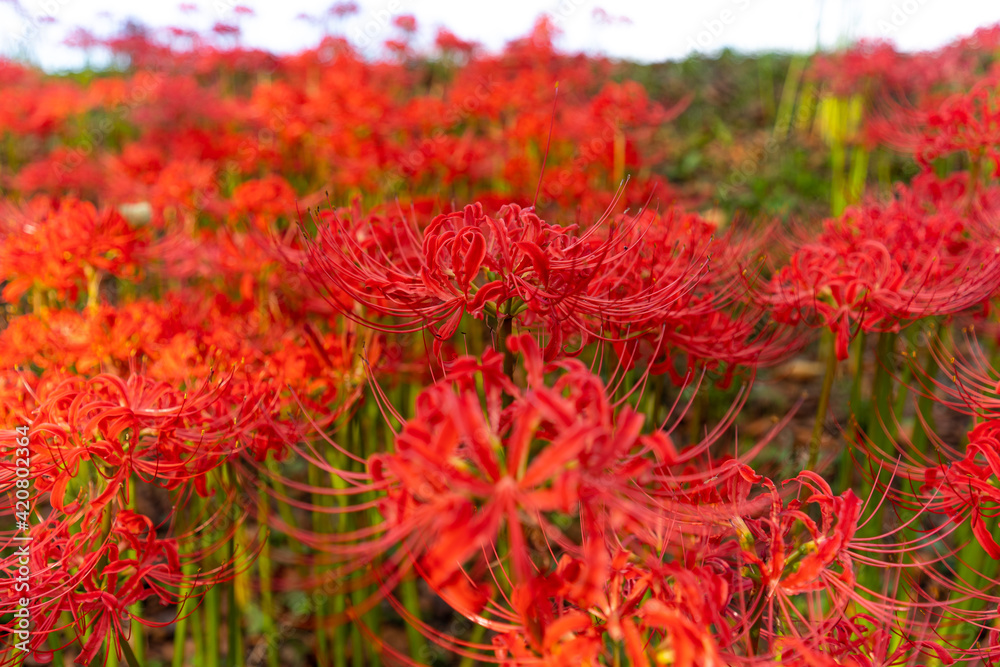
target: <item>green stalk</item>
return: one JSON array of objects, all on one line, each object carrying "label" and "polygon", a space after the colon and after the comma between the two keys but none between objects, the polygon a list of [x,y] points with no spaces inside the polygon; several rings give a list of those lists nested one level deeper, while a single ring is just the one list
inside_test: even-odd
[{"label": "green stalk", "polygon": [[[891,355],[894,349],[897,334],[890,332],[881,332],[878,337],[876,361],[873,378],[871,402],[866,430],[866,434],[875,449],[887,451],[894,446],[894,429],[890,418],[893,407],[892,390],[892,374],[888,368],[892,362]],[[884,501],[866,525],[858,531],[859,536],[867,538],[876,537],[881,533],[886,504]],[[883,461],[872,461],[874,476],[870,482],[866,482],[859,497],[865,499],[871,496],[873,503],[878,503],[879,495],[872,490],[877,488],[883,472]],[[882,579],[882,571],[874,567],[861,568],[859,580],[868,588],[876,590]],[[880,420],[880,414],[885,422],[884,428]]]},{"label": "green stalk", "polygon": [[[351,623],[350,628],[352,667],[365,667],[365,657],[364,642],[362,634],[358,625],[359,621]],[[354,606],[359,606],[363,604],[366,596],[365,588],[360,588],[351,592],[351,601]]]},{"label": "green stalk", "polygon": [[[476,624],[473,628],[468,641],[471,643],[477,643],[481,642],[485,634],[486,629],[484,625]],[[470,656],[464,656],[459,665],[459,667],[475,667],[476,664],[474,659]]]},{"label": "green stalk", "polygon": [[[175,628],[174,642],[172,660],[172,667],[185,667],[189,664],[186,658],[187,625],[192,603],[190,596],[191,591],[189,585],[182,584],[178,593],[181,601],[177,613],[178,617]],[[186,561],[182,566],[183,577],[185,582],[189,582],[193,579],[195,574],[193,564]],[[183,514],[188,513],[184,510],[178,510],[182,514],[178,518],[177,527],[185,526]]]},{"label": "green stalk", "polygon": [[[416,580],[412,577],[407,577],[399,586],[401,599],[404,607],[418,622],[421,618],[420,613],[420,599]],[[406,631],[411,660],[418,663],[426,651],[426,639],[413,623],[406,623]]]},{"label": "green stalk", "polygon": [[[964,524],[956,532],[960,541],[968,540],[967,544],[959,553],[959,561],[956,573],[956,581],[965,583],[974,590],[988,586],[991,579],[996,578],[998,561],[992,559],[974,536],[968,524]],[[961,630],[960,648],[972,648],[981,630],[979,626],[964,621],[960,615],[956,614],[955,619]],[[981,612],[986,603],[983,599],[973,598],[954,602],[948,606],[956,610],[970,612]],[[962,597],[959,593],[954,592],[952,598]]]},{"label": "green stalk", "polygon": [[[399,591],[402,604],[412,618],[418,622],[422,620],[420,605],[420,597],[416,578],[412,575],[405,578],[399,585]],[[410,657],[416,663],[421,662],[428,651],[426,639],[413,623],[407,623],[406,628]],[[394,404],[404,420],[409,418],[411,414],[411,393],[409,384],[400,383],[393,393]],[[481,336],[474,335],[469,337],[474,341],[482,341]],[[470,330],[475,330],[475,322],[470,325]],[[476,352],[481,355],[481,349]]]},{"label": "green stalk", "polygon": [[[360,453],[364,458],[379,451],[379,443],[385,441],[388,437],[388,430],[375,400],[371,399],[367,402],[361,425],[365,438],[361,442]],[[380,636],[382,629],[381,609],[379,605],[374,605],[366,615],[366,624]],[[381,656],[377,646],[370,644],[371,652],[370,663],[371,667],[381,667]],[[377,524],[381,518],[378,510],[373,508],[368,511],[369,519],[372,524]],[[365,590],[367,595],[376,596],[378,593],[377,584]],[[362,496],[362,501],[370,501],[375,499],[375,494],[367,493]]]},{"label": "green stalk", "polygon": [[[696,394],[692,399],[690,408],[688,414],[688,436],[689,444],[693,445],[701,440],[701,427],[704,415],[703,414],[704,402],[703,398],[704,394]],[[693,387],[691,391],[697,391]]]},{"label": "green stalk", "polygon": [[786,137],[791,126],[793,111],[801,79],[807,60],[805,56],[796,55],[791,57],[782,90],[775,121],[774,134],[777,138],[782,139]]},{"label": "green stalk", "polygon": [[867,334],[862,330],[858,335],[854,345],[854,368],[849,405],[851,414],[851,421],[849,430],[850,436],[841,454],[838,484],[841,493],[853,487],[855,470],[852,455],[852,442],[857,436],[862,424],[867,424],[867,414],[868,406],[862,396],[862,383],[864,375],[864,368]]},{"label": "green stalk", "polygon": [[63,651],[60,647],[62,643],[63,634],[62,630],[57,632],[50,632],[48,639],[48,644],[52,652],[52,665],[62,667],[65,662],[63,655]]},{"label": "green stalk", "polygon": [[868,168],[869,158],[869,152],[861,147],[855,147],[852,154],[851,167],[846,198],[847,203],[854,203],[859,200],[864,191]]},{"label": "green stalk", "polygon": [[[342,623],[338,623],[333,629],[332,646],[332,653],[334,661],[334,667],[347,667],[347,659],[348,629],[346,624]],[[342,616],[346,611],[346,597],[342,594],[338,594],[332,598],[332,611],[335,616]]]},{"label": "green stalk", "polygon": [[[266,466],[271,476],[270,482],[274,487],[278,495],[284,497],[290,497],[288,490],[279,477],[280,472],[278,463],[275,459],[269,456],[266,462]],[[277,505],[279,514],[286,525],[291,526],[295,526],[295,521],[290,504],[283,502],[278,502]],[[292,541],[292,548],[300,553],[304,553],[304,547],[298,541]]]},{"label": "green stalk", "polygon": [[893,379],[891,371],[887,368],[892,362],[891,356],[895,346],[897,334],[890,332],[880,332],[878,339],[872,389],[871,408],[868,415],[867,434],[876,447],[886,450],[893,444],[894,429],[891,418],[894,406],[893,397]]},{"label": "green stalk", "polygon": [[[130,653],[138,660],[139,664],[145,663],[145,636],[144,625],[134,620],[131,624],[132,642],[135,644],[134,651],[129,648],[126,658]],[[141,618],[143,613],[141,602],[136,602],[128,608],[133,618]],[[130,495],[127,502],[127,508],[131,510],[135,510],[135,491],[133,486],[133,491]],[[57,661],[53,664],[59,664]]]},{"label": "green stalk", "polygon": [[[338,620],[337,626],[333,627],[331,649],[334,667],[347,667],[348,644],[347,627],[345,623],[338,621],[346,612],[347,607],[345,593],[338,592],[331,599],[331,611]],[[342,512],[337,515],[337,528],[340,533],[344,533],[353,529],[353,514]],[[334,468],[344,468],[349,464],[346,456],[333,450],[331,462]],[[348,486],[343,479],[331,472],[331,484],[334,489],[343,489]],[[336,501],[341,508],[347,507],[348,499],[345,495],[336,495]],[[347,436],[346,446],[350,449],[351,445],[352,428],[348,425],[345,429]]]},{"label": "green stalk", "polygon": [[[834,216],[838,216],[843,212],[846,207],[845,187],[845,176],[846,152],[845,147],[841,138],[835,137],[831,146],[831,209]],[[836,111],[839,112],[839,106]]]},{"label": "green stalk", "polygon": [[194,611],[192,615],[195,625],[192,632],[195,645],[195,650],[196,664],[200,665],[204,665],[206,661],[206,645],[203,630],[205,622],[204,616],[205,612],[204,606],[198,606]]},{"label": "green stalk", "polygon": [[[349,630],[351,649],[351,667],[365,667],[365,654],[363,637],[358,624],[361,621],[352,621]],[[348,444],[349,451],[356,454],[361,451],[361,427],[359,419],[355,418],[347,425],[350,436]],[[350,602],[352,607],[358,607],[364,604],[366,596],[366,588],[359,587],[350,592]],[[360,518],[356,514],[352,514],[352,529],[358,528],[356,519]]]},{"label": "green stalk", "polygon": [[[264,635],[267,640],[267,667],[278,667],[278,648],[276,639],[275,611],[273,597],[272,565],[270,555],[270,541],[268,532],[261,523],[261,529],[264,530],[263,543],[258,561],[261,595],[261,608],[263,619],[263,627]],[[258,493],[258,515],[262,523],[265,519],[269,509],[267,499],[267,493]]]},{"label": "green stalk", "polygon": [[205,660],[201,664],[207,667],[219,667],[220,647],[219,639],[221,634],[220,621],[220,592],[217,585],[211,585],[205,595],[204,614],[205,618],[204,631],[204,642]]},{"label": "green stalk", "polygon": [[503,356],[503,371],[505,376],[509,377],[513,377],[515,363],[514,354],[508,349],[508,342],[513,330],[513,317],[510,313],[501,315],[500,326],[500,335],[499,342]]},{"label": "green stalk", "polygon": [[[134,652],[128,642],[122,642],[122,651],[127,663],[130,667],[143,667],[145,662],[144,658],[140,659],[136,652]],[[53,664],[59,665],[54,662]]]},{"label": "green stalk", "polygon": [[[929,434],[934,431],[935,423],[933,415],[933,408],[936,402],[932,393],[929,392],[920,396],[917,403],[918,415],[922,416],[926,426],[922,424],[919,418],[915,420],[911,436],[911,441],[916,451],[920,453],[926,453],[929,440]],[[935,355],[927,350],[924,368],[924,375],[928,384],[934,381],[940,369]]]},{"label": "green stalk", "polygon": [[827,329],[823,333],[821,341],[826,364],[822,386],[817,407],[817,411],[809,447],[809,454],[806,469],[811,471],[815,469],[818,462],[821,443],[827,417],[830,396],[837,368],[837,358],[835,348],[835,338],[833,332]]},{"label": "green stalk", "polygon": [[[904,526],[900,532],[898,540],[901,543],[909,543],[920,538],[921,532],[921,522],[918,510],[899,505],[895,507],[899,515],[899,521]],[[929,421],[926,428],[921,424],[919,419],[914,419],[910,441],[916,453],[925,453],[929,433],[933,422]],[[906,389],[911,372],[908,365],[904,371],[904,376],[896,402],[896,414],[901,414],[908,393]],[[901,604],[911,600],[911,585],[901,575],[895,597]],[[928,415],[925,419],[930,420],[934,400],[932,396],[921,395],[918,400],[918,414]],[[924,370],[927,378],[933,379],[938,370],[936,358],[928,352]],[[907,608],[897,614],[900,626],[905,628],[909,617],[909,609]],[[902,636],[893,634],[889,653],[895,653],[902,641]],[[899,555],[902,560],[903,551]]]},{"label": "green stalk", "polygon": [[[232,529],[232,534],[226,543],[226,563],[233,563],[234,571],[233,579],[225,583],[226,603],[226,616],[227,640],[226,667],[243,667],[244,659],[244,647],[242,633],[242,616],[237,594],[237,588],[240,577],[239,565],[236,561],[242,534],[242,521],[232,526],[226,526],[227,530]],[[229,465],[224,465],[221,470],[223,488],[232,488],[233,478],[230,473]],[[228,517],[228,521],[232,521],[233,517]]]},{"label": "green stalk", "polygon": [[[237,600],[235,574],[233,579],[227,587],[227,622],[228,638],[227,667],[243,667],[244,661],[241,616]],[[227,551],[227,559],[232,560],[235,556],[239,528],[228,542]]]},{"label": "green stalk", "polygon": [[[320,667],[329,667],[329,652],[327,632],[320,621],[324,618],[326,609],[326,602],[325,598],[319,598],[315,606],[317,653],[317,662]],[[311,518],[313,531],[317,534],[327,532],[328,522],[326,514],[313,512]],[[318,488],[321,482],[319,469],[314,465],[308,465],[308,482],[313,488]],[[311,498],[314,505],[325,507],[329,506],[329,499],[325,494],[313,493]],[[319,572],[326,571],[326,567],[318,567]]]}]

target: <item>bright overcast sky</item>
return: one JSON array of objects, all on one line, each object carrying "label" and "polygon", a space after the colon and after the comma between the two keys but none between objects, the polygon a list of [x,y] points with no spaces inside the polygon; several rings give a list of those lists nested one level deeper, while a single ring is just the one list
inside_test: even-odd
[{"label": "bright overcast sky", "polygon": [[[742,51],[778,50],[811,52],[818,42],[829,47],[862,37],[891,39],[904,50],[932,49],[978,28],[1000,22],[1000,3],[996,0],[695,0],[503,0],[497,3],[468,0],[358,0],[361,12],[337,29],[355,41],[380,43],[396,34],[387,25],[394,15],[413,14],[417,19],[424,44],[440,25],[460,36],[498,50],[508,40],[525,35],[540,14],[550,14],[564,33],[558,45],[568,51],[583,51],[648,62],[681,58],[695,50],[709,54],[727,46]],[[285,54],[316,44],[321,30],[296,17],[301,13],[320,14],[333,0],[188,0],[200,9],[193,13],[182,12],[177,1],[138,2],[134,0],[19,0],[23,10],[19,15],[8,0],[0,0],[0,54],[25,54],[49,70],[80,67],[83,57],[60,44],[72,27],[84,27],[105,35],[124,18],[133,17],[153,27],[175,26],[201,28],[236,18],[231,8],[244,3],[257,13],[242,22],[244,44]],[[626,18],[630,21],[597,21],[596,9],[604,9],[613,19]]]}]

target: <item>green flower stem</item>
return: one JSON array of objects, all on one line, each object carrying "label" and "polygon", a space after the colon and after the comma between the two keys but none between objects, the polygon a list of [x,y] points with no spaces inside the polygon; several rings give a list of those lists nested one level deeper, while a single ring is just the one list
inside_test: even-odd
[{"label": "green flower stem", "polygon": [[808,458],[806,469],[811,471],[815,469],[819,459],[820,446],[828,412],[830,396],[837,369],[838,362],[835,349],[835,340],[833,332],[824,330],[821,342],[826,365],[812,434],[810,441]]},{"label": "green flower stem", "polygon": [[839,466],[838,485],[838,492],[842,493],[848,489],[853,487],[855,470],[852,455],[853,443],[858,436],[861,424],[867,424],[868,403],[863,399],[862,390],[866,353],[866,347],[867,335],[861,330],[856,339],[854,345],[854,367],[849,404],[851,414],[847,441],[842,452]]},{"label": "green flower stem", "polygon": [[[927,448],[929,441],[929,434],[934,432],[935,424],[933,409],[936,401],[931,391],[926,391],[917,399],[917,414],[923,418],[923,424],[919,418],[915,420],[911,434],[911,442],[915,451],[923,454],[927,453]],[[927,351],[923,371],[924,376],[923,381],[930,389],[940,369],[935,355]]]},{"label": "green flower stem", "polygon": [[[129,652],[133,655],[140,665],[145,663],[145,629],[143,625],[137,621],[131,622],[131,641],[134,645],[134,651],[130,647]],[[129,611],[133,618],[141,618],[143,614],[143,606],[141,602],[137,602],[129,607]],[[133,486],[127,502],[127,508],[131,510],[135,510],[135,500],[136,486]],[[56,662],[53,664],[60,664]]]},{"label": "green flower stem", "polygon": [[[177,613],[178,618],[175,627],[174,642],[172,660],[172,667],[186,667],[189,663],[186,659],[186,647],[188,619],[194,604],[190,598],[191,590],[189,582],[193,580],[195,573],[193,563],[185,562],[182,566],[183,579],[184,583],[180,586],[178,594],[181,601]],[[178,510],[177,526],[181,528],[185,526],[187,510],[183,508]],[[182,558],[185,549],[183,542],[180,546]]]},{"label": "green flower stem", "polygon": [[[244,651],[242,631],[242,616],[237,599],[237,583],[234,577],[227,587],[227,624],[228,636],[227,667],[244,667]],[[237,543],[239,532],[238,527],[232,538],[228,541],[227,552],[227,559],[232,560],[237,552]]]},{"label": "green flower stem", "polygon": [[[427,650],[426,638],[416,627],[422,620],[420,605],[420,597],[416,578],[411,575],[403,579],[399,585],[399,593],[401,601],[404,607],[416,623],[406,623],[406,631],[411,659],[416,663],[423,663]],[[404,420],[409,419],[412,413],[410,384],[400,383],[392,390],[393,403]],[[471,321],[468,330],[478,333],[475,321]],[[478,335],[470,335],[470,341],[477,341],[481,344],[482,338]],[[476,350],[480,355],[482,350]]]},{"label": "green flower stem", "polygon": [[[483,625],[476,624],[473,628],[468,641],[471,643],[480,643],[485,635],[486,629]],[[459,665],[459,667],[475,667],[476,663],[474,659],[470,656],[464,656]]]},{"label": "green flower stem", "polygon": [[[363,637],[358,624],[361,620],[353,620],[347,629],[350,637],[350,651],[352,667],[365,667],[365,653]],[[347,449],[356,454],[362,451],[360,420],[356,417],[347,424],[348,439]],[[350,609],[362,606],[366,597],[366,590],[360,587],[350,592]],[[352,513],[346,529],[351,530],[357,528],[358,515]],[[344,600],[344,608],[348,609],[348,601]],[[354,619],[353,613],[349,618]]]},{"label": "green flower stem", "polygon": [[831,209],[834,216],[838,216],[843,212],[846,207],[845,186],[845,178],[846,150],[842,140],[838,137],[833,140],[831,147]]},{"label": "green flower stem", "polygon": [[[278,646],[276,641],[272,641],[276,636],[275,611],[273,596],[272,565],[270,553],[270,541],[268,532],[262,523],[261,528],[264,533],[262,546],[258,561],[261,595],[261,608],[263,619],[263,630],[267,646],[267,667],[278,667]],[[259,493],[258,498],[258,515],[261,522],[267,516],[269,509],[266,493]]]},{"label": "green flower stem", "polygon": [[[688,425],[688,438],[689,444],[696,444],[701,438],[701,427],[704,417],[703,413],[704,401],[701,397],[705,395],[703,392],[701,395],[695,395],[692,399],[690,408],[687,415]],[[692,391],[699,391],[693,388]]]},{"label": "green flower stem", "polygon": [[776,115],[774,134],[778,139],[786,138],[792,123],[792,119],[795,102],[807,61],[807,56],[795,55],[790,60],[788,69],[783,85]]},{"label": "green flower stem", "polygon": [[[421,620],[419,592],[416,579],[411,576],[403,580],[399,585],[401,601],[407,612],[419,622]],[[411,659],[418,663],[426,652],[426,637],[419,631],[414,623],[406,623],[406,631]]]},{"label": "green flower stem", "polygon": [[219,639],[221,634],[220,619],[220,591],[218,585],[211,585],[205,594],[204,615],[205,619],[204,628],[204,642],[205,660],[202,664],[206,667],[219,667],[219,659],[221,652]]},{"label": "green flower stem", "polygon": [[[322,622],[326,612],[326,598],[320,598],[315,605],[316,627],[316,654],[317,662],[320,667],[328,667],[330,663],[329,656],[329,650],[327,633]],[[320,512],[311,512],[312,529],[316,534],[325,533],[330,529],[328,515]],[[321,483],[319,468],[311,464],[308,468],[308,484],[317,489]],[[312,493],[312,500],[313,504],[320,507],[328,507],[330,503],[328,496],[318,493]],[[329,568],[318,566],[316,571],[323,572]]]},{"label": "green flower stem", "polygon": [[[892,451],[895,447],[895,431],[892,411],[894,407],[893,397],[892,354],[895,349],[897,334],[890,332],[881,332],[878,338],[876,358],[872,384],[872,392],[865,434],[875,451]],[[863,499],[872,498],[872,503],[880,505],[865,526],[857,531],[860,537],[871,538],[881,534],[885,510],[887,502],[878,503],[883,494],[877,491],[879,482],[883,475],[888,479],[892,470],[884,470],[889,462],[874,459],[874,455],[867,460],[873,472],[871,481],[866,480],[859,496]],[[876,591],[882,582],[882,570],[872,567],[861,567],[859,580],[865,587]]]},{"label": "green flower stem", "polygon": [[852,204],[859,200],[865,189],[865,182],[867,178],[869,159],[869,152],[861,147],[856,147],[852,153],[851,167],[846,196],[846,202]]},{"label": "green flower stem", "polygon": [[[331,648],[334,667],[347,667],[348,643],[347,625],[341,621],[332,629]],[[338,592],[330,599],[330,609],[335,617],[342,618],[347,608],[347,601],[344,592]],[[337,515],[337,529],[341,534],[353,530],[353,513],[342,512]],[[330,461],[334,469],[344,469],[348,464],[347,456],[331,448]],[[331,473],[331,484],[334,489],[342,490],[347,487],[346,482],[338,475]],[[336,496],[336,501],[342,510],[348,503],[348,498],[342,494]],[[351,429],[349,425],[344,429],[347,435],[346,445],[349,450],[352,446],[351,437]]]},{"label": "green flower stem", "polygon": [[[364,437],[359,443],[359,454],[365,458],[385,449],[379,445],[389,440],[389,433],[377,403],[371,395],[366,402],[360,426]],[[381,635],[381,609],[380,605],[374,605],[365,615],[365,622],[377,635]],[[369,663],[370,667],[381,667],[381,656],[376,646],[370,643],[371,654]],[[372,525],[376,525],[380,520],[380,512],[374,508],[369,510],[367,514]],[[366,596],[375,596],[379,595],[377,583],[366,589]],[[376,500],[376,495],[370,492],[362,495],[362,500],[366,502]]]},{"label": "green flower stem", "polygon": [[63,667],[65,662],[63,650],[60,648],[63,642],[63,631],[54,631],[49,634],[48,641],[49,648],[51,649],[53,657],[51,665],[59,667]]}]

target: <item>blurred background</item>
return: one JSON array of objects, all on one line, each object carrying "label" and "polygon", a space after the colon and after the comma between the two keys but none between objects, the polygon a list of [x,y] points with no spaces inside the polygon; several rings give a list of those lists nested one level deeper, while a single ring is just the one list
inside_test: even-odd
[{"label": "blurred background", "polygon": [[748,53],[782,51],[804,53],[843,45],[861,39],[887,39],[904,51],[932,50],[981,26],[1000,22],[1000,3],[969,0],[707,0],[700,2],[621,0],[611,4],[593,0],[513,0],[473,3],[457,0],[364,0],[331,4],[309,0],[258,3],[251,0],[206,0],[184,3],[137,3],[126,0],[0,0],[0,54],[29,60],[50,71],[101,66],[110,55],[97,49],[83,50],[65,45],[67,39],[80,38],[80,28],[100,38],[115,32],[128,22],[154,29],[192,31],[225,30],[240,46],[291,54],[315,45],[326,34],[344,35],[367,56],[377,57],[391,31],[393,17],[412,14],[417,20],[413,46],[429,48],[440,27],[495,52],[512,39],[528,34],[539,15],[549,15],[561,32],[556,45],[562,49],[644,62],[681,59],[695,52],[712,55],[726,48]]}]

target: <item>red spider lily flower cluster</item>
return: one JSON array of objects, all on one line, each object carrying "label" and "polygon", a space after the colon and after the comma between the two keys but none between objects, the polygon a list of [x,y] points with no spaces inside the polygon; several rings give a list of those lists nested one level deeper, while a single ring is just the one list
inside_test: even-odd
[{"label": "red spider lily flower cluster", "polygon": [[[328,535],[295,529],[295,537],[341,561],[337,577],[382,558],[379,581],[398,581],[410,567],[454,608],[497,633],[491,644],[469,644],[421,625],[427,635],[465,655],[498,660],[500,664],[610,664],[609,646],[619,643],[630,664],[728,664],[778,659],[793,664],[809,664],[824,655],[838,655],[836,664],[862,664],[880,649],[888,660],[893,649],[875,629],[909,609],[909,603],[882,598],[868,604],[870,616],[863,618],[853,612],[864,591],[857,583],[856,568],[884,547],[857,539],[863,503],[851,490],[835,495],[821,475],[804,471],[784,490],[737,459],[705,460],[720,432],[682,450],[674,446],[669,430],[644,431],[644,416],[608,397],[603,381],[575,359],[546,363],[532,337],[523,334],[508,341],[524,362],[528,389],[519,389],[503,373],[500,355],[457,359],[446,376],[419,395],[414,416],[403,423],[390,452],[370,456],[364,476],[327,468],[352,480],[352,496],[378,491],[381,523],[352,532]],[[908,656],[940,653],[926,637],[906,638]],[[806,619],[801,606],[825,610]],[[506,408],[501,394],[513,394]]]},{"label": "red spider lily flower cluster", "polygon": [[141,236],[116,210],[106,210],[99,214],[92,204],[71,199],[53,204],[36,198],[27,211],[8,211],[4,212],[3,249],[0,258],[0,269],[8,280],[2,295],[7,302],[16,301],[32,287],[55,290],[60,299],[74,300],[81,287],[86,290],[96,275],[104,274],[135,280],[140,276],[138,257],[142,245]]},{"label": "red spider lily flower cluster", "polygon": [[942,402],[955,411],[980,417],[980,421],[967,433],[965,443],[959,446],[932,436],[936,451],[932,456],[919,451],[911,454],[911,462],[901,467],[899,474],[911,481],[911,492],[900,501],[918,504],[930,512],[947,516],[956,525],[968,524],[972,536],[992,559],[1000,561],[1000,536],[997,532],[997,504],[1000,498],[1000,403],[996,396],[1000,381],[996,370],[991,368],[973,341],[969,354],[955,357],[945,353],[938,341],[930,346],[937,363],[949,370],[949,381],[928,378],[924,372],[919,373],[923,392],[938,390],[942,396]]},{"label": "red spider lily flower cluster", "polygon": [[927,115],[923,132],[916,150],[916,156],[919,163],[928,169],[937,158],[957,152],[965,152],[972,160],[989,159],[994,165],[994,178],[1000,173],[1000,156],[995,149],[1000,135],[1000,112],[997,107],[996,94],[998,82],[994,77],[978,81],[969,93],[950,98]]},{"label": "red spider lily flower cluster", "polygon": [[836,358],[846,360],[849,343],[859,331],[898,331],[911,322],[930,315],[946,315],[985,305],[995,293],[1000,276],[999,247],[994,230],[963,212],[961,188],[942,188],[934,176],[919,176],[909,188],[900,187],[895,197],[886,203],[870,202],[848,209],[840,218],[827,220],[818,239],[797,246],[788,263],[773,274],[766,297],[777,319],[794,324],[802,322],[814,327],[826,327],[836,334]]},{"label": "red spider lily flower cluster", "polygon": [[[290,270],[296,260],[307,279],[327,294],[331,305],[347,317],[384,331],[407,332],[429,329],[439,341],[453,337],[464,315],[495,322],[516,318],[520,326],[543,331],[547,339],[546,356],[549,360],[561,353],[567,338],[630,340],[642,335],[660,352],[677,345],[695,357],[739,363],[761,363],[763,355],[776,360],[796,344],[787,329],[750,343],[757,321],[751,316],[734,317],[727,309],[745,291],[737,269],[743,250],[738,243],[715,242],[715,227],[697,217],[672,212],[662,217],[648,212],[581,229],[544,222],[532,210],[509,204],[492,217],[478,204],[457,212],[436,216],[424,229],[399,216],[369,216],[358,219],[329,213],[306,257],[291,256]],[[630,368],[636,360],[632,354],[625,362]]]},{"label": "red spider lily flower cluster", "polygon": [[[701,271],[696,256],[677,274],[687,273],[687,281],[662,274],[648,276],[649,286],[630,291],[628,285],[619,286],[615,274],[629,260],[628,247],[642,243],[641,219],[624,221],[621,228],[601,236],[595,227],[581,231],[544,222],[533,212],[514,205],[503,207],[494,219],[478,204],[454,213],[437,216],[422,230],[404,220],[374,218],[351,223],[336,216],[322,229],[318,241],[311,246],[305,272],[312,282],[326,289],[335,303],[343,293],[351,304],[360,304],[373,315],[344,310],[346,315],[372,324],[374,315],[404,318],[400,324],[381,325],[395,331],[411,331],[433,326],[435,336],[446,339],[454,334],[463,315],[501,317],[501,309],[511,301],[531,318],[550,324],[549,333],[559,341],[564,326],[574,330],[599,331],[601,324],[624,328],[639,311],[656,313],[676,300]],[[517,311],[505,308],[502,315],[513,317]]]},{"label": "red spider lily flower cluster", "polygon": [[[272,415],[275,403],[260,391],[239,397],[227,381],[207,382],[183,392],[138,374],[125,379],[105,374],[85,381],[70,377],[38,397],[28,438],[31,445],[31,482],[38,495],[40,522],[32,528],[32,556],[35,573],[31,611],[42,621],[30,639],[33,651],[48,646],[48,632],[60,626],[61,612],[68,612],[82,644],[79,660],[89,664],[112,636],[116,645],[124,638],[123,620],[129,618],[128,605],[155,595],[165,604],[175,603],[194,589],[231,576],[232,563],[220,563],[191,578],[181,563],[203,557],[214,549],[179,556],[177,539],[181,534],[163,538],[159,533],[163,526],[129,508],[138,485],[152,485],[169,491],[185,486],[203,498],[220,493],[208,486],[213,473],[231,458],[258,452],[289,438],[288,426],[281,426]],[[13,612],[19,598],[10,581],[4,596],[4,613]],[[15,470],[5,465],[3,484],[13,484]],[[198,530],[209,536],[214,531],[211,521],[202,524]],[[96,480],[85,484],[84,468],[94,471]],[[16,557],[6,556],[5,568]]]}]

